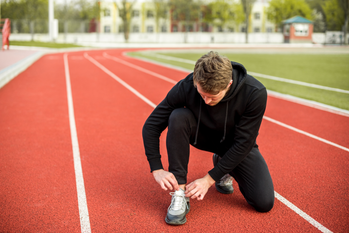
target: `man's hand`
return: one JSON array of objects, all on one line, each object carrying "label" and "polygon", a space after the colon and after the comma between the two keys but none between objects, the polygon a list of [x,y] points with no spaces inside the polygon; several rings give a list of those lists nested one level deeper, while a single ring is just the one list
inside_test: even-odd
[{"label": "man's hand", "polygon": [[166,192],[168,189],[173,190],[179,190],[178,182],[177,181],[174,175],[170,172],[160,169],[161,170],[156,170],[152,172],[155,179],[157,183],[159,183],[162,189],[164,189]]},{"label": "man's hand", "polygon": [[193,199],[197,198],[197,200],[203,200],[204,197],[208,190],[215,182],[209,174],[206,175],[206,176],[200,179],[198,179],[186,186],[186,193],[185,191],[186,197],[190,197]]}]

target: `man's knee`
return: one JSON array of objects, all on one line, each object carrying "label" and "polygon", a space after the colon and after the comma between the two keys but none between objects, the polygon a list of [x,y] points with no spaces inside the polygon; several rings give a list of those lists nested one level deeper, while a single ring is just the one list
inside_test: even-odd
[{"label": "man's knee", "polygon": [[183,108],[179,108],[174,110],[173,110],[169,118],[169,125],[173,125],[180,128],[184,126],[184,127],[189,125],[187,124],[191,122],[189,121],[194,117],[192,113],[189,109]]},{"label": "man's knee", "polygon": [[261,212],[266,212],[270,211],[273,207],[274,206],[274,202],[275,198],[273,193],[272,195],[269,195],[263,198],[259,198],[253,205],[256,210],[256,211]]}]

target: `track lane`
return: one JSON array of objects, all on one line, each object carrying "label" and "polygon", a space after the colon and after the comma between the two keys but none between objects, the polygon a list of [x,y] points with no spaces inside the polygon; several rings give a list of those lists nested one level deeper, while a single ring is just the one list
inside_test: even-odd
[{"label": "track lane", "polygon": [[[341,216],[342,216],[342,220],[345,220],[343,219],[343,216],[345,216],[345,214],[348,214],[344,211],[344,215],[341,215],[341,214],[343,214],[343,213],[340,214]],[[331,188],[333,188],[332,186],[330,189],[327,189],[327,191],[330,191]],[[341,193],[340,196],[343,196],[344,193]],[[344,225],[346,225],[345,221],[344,221]],[[342,173],[341,176],[344,176]],[[345,172],[345,170],[342,169]],[[308,111],[310,111],[309,109]],[[307,140],[309,140],[309,138]],[[338,187],[336,187],[338,189]],[[318,162],[321,163],[321,162]],[[287,101],[286,101],[287,102]],[[332,148],[333,149],[333,148]],[[344,155],[345,156],[345,155]],[[344,173],[345,174],[345,173]],[[338,175],[337,175],[338,176]],[[334,179],[335,180],[335,179]],[[343,211],[342,212],[343,212]]]},{"label": "track lane", "polygon": [[[307,132],[323,138],[336,143],[342,146],[349,148],[349,137],[344,136],[349,128],[349,117],[344,116],[318,109],[313,108],[303,105],[284,100],[269,96],[267,109],[265,115],[274,119],[290,125],[297,128]],[[285,107],[285,102],[287,102],[287,107]]]},{"label": "track lane", "polygon": [[[129,81],[131,81],[135,78],[134,77],[138,77],[138,76],[134,74],[137,71],[130,71],[133,75],[134,76],[131,78],[130,78],[132,75],[130,74],[125,74],[126,76],[122,78],[126,80],[128,77]],[[202,154],[199,158],[198,156],[199,160],[198,162],[197,160],[197,164],[200,164],[200,160],[202,160]],[[195,170],[199,170],[201,171],[202,167],[200,170],[199,167],[201,166],[199,166],[195,168]],[[208,158],[209,156],[209,161],[211,160],[211,156],[209,154]],[[228,211],[232,209],[227,208],[227,212]],[[103,61],[103,65],[105,62],[108,63],[107,61]],[[193,156],[195,156],[195,152],[194,151]],[[286,212],[290,211],[291,210],[286,210]],[[285,224],[283,223],[281,224],[280,225],[280,226]],[[118,69],[120,69],[120,66],[118,66]],[[246,202],[243,200],[242,198],[242,202]],[[309,227],[309,229],[312,229],[312,227]],[[303,228],[304,230],[304,226],[302,226]],[[200,152],[201,154],[203,153],[201,152]],[[210,168],[206,169],[209,170],[209,169]],[[114,66],[116,66],[115,64]],[[205,162],[207,163],[207,161]],[[193,163],[195,163],[194,161]],[[205,165],[207,166],[207,164]],[[210,165],[209,167],[211,167]],[[211,212],[210,214],[212,214]],[[289,213],[288,215],[290,215]],[[296,215],[295,217],[297,217]],[[307,224],[309,224],[308,222]]]},{"label": "track lane", "polygon": [[[162,192],[151,176],[144,152],[140,132],[142,124],[153,109],[84,58],[82,51],[69,54],[74,102],[87,197],[90,212],[92,231],[108,232],[113,231],[161,231],[165,232],[200,231],[225,232],[238,231],[274,232],[285,231],[319,232],[318,230],[285,206],[277,201],[273,210],[266,214],[256,213],[244,200],[235,182],[233,187],[237,190],[232,196],[219,194],[212,187],[203,202],[191,201],[192,208],[187,217],[189,222],[179,228],[168,226],[163,222],[170,199],[168,192]],[[5,135],[13,138],[9,140],[0,140],[8,145],[26,145],[30,142],[29,154],[39,147],[34,140],[18,136],[21,131],[11,132],[5,127],[37,122],[53,110],[42,102],[57,106],[64,102],[65,114],[61,113],[61,106],[47,121],[56,123],[52,129],[44,123],[38,126],[36,131],[29,129],[31,135],[50,135],[50,141],[57,140],[52,149],[64,151],[64,155],[53,159],[45,153],[45,161],[41,163],[42,155],[35,162],[24,159],[23,164],[15,165],[16,160],[9,161],[9,157],[4,158],[5,164],[11,168],[7,172],[1,171],[0,175],[4,180],[13,175],[13,171],[20,169],[27,165],[26,170],[37,170],[33,174],[50,174],[54,180],[56,192],[64,193],[64,199],[55,192],[54,199],[37,207],[22,207],[23,199],[49,199],[52,184],[47,182],[39,183],[42,179],[26,178],[25,183],[35,182],[35,188],[30,189],[29,195],[16,198],[4,196],[16,204],[5,203],[7,213],[12,212],[12,218],[5,223],[17,224],[15,229],[33,229],[33,231],[50,231],[52,223],[72,224],[68,226],[55,226],[55,231],[69,232],[80,232],[75,182],[71,153],[69,164],[61,158],[66,156],[65,147],[71,152],[71,147],[67,114],[66,93],[57,98],[56,94],[61,92],[64,78],[60,82],[40,81],[40,88],[34,87],[29,81],[14,87],[3,96],[19,96],[16,101],[8,102],[2,109],[1,96],[4,89],[0,89],[0,117],[7,120],[0,127],[7,130]],[[264,120],[258,142],[270,168],[278,192],[325,226],[336,232],[345,232],[349,225],[344,217],[349,215],[343,206],[348,206],[345,191],[349,180],[340,173],[346,165],[345,154],[321,144],[314,143],[308,138],[287,130]],[[171,86],[160,80],[137,72],[103,59],[103,51],[94,51],[92,54],[98,61],[112,69],[127,82],[133,82],[139,91],[156,103],[160,102]],[[211,167],[211,154],[192,148],[191,159],[189,166],[189,181],[204,176]],[[36,90],[47,86],[47,91],[35,95],[51,100],[38,101],[24,94],[27,89]],[[34,74],[41,73],[43,66],[57,75],[64,72],[62,68],[61,72],[45,63]],[[161,136],[161,149],[165,167],[167,167],[165,144],[165,138]],[[17,190],[27,191],[28,189],[11,184],[10,192],[15,194]],[[61,200],[60,205],[51,205],[54,210],[48,211],[47,204]],[[36,109],[46,113],[39,116],[31,116]],[[37,219],[28,219],[34,210],[38,210],[34,215]],[[168,69],[173,76],[184,77],[175,73],[172,69]],[[33,109],[24,111],[22,107],[28,105]],[[0,145],[0,159],[5,154]],[[24,106],[13,108],[19,101]],[[49,60],[60,60],[53,56],[49,56]],[[18,77],[11,82],[23,82]],[[25,210],[24,214],[18,212],[19,207]],[[20,148],[10,149],[18,154]],[[24,179],[19,174],[14,180]],[[306,184],[304,190],[299,184]],[[42,192],[49,196],[42,198]],[[339,167],[338,171],[334,171],[333,167]],[[39,214],[48,214],[48,218]],[[319,156],[318,148],[323,153]],[[328,159],[328,154],[335,158]],[[25,217],[18,221],[17,217]],[[63,118],[65,123],[59,123]],[[19,141],[13,141],[14,136]],[[68,183],[65,176],[70,178]],[[166,75],[165,68],[162,74]]]},{"label": "track lane", "polygon": [[63,58],[61,54],[44,56],[6,85],[0,89],[0,162],[1,166],[0,175],[0,232],[76,232],[80,230],[72,153],[70,137],[66,91],[64,73]]},{"label": "track lane", "polygon": [[329,229],[335,232],[345,232],[349,225],[347,218],[349,211],[345,206],[349,206],[349,199],[347,196],[349,180],[348,177],[349,173],[347,168],[349,164],[347,158],[348,152],[342,150],[310,138],[264,120],[260,132],[258,139],[258,143],[270,169],[273,179],[276,192],[280,193],[284,197],[303,211]]},{"label": "track lane", "polygon": [[[349,148],[349,137],[344,137],[342,136],[349,127],[349,123],[347,117],[313,108],[299,104],[287,101],[289,107],[285,108],[284,106],[285,100],[269,96],[268,99],[268,105],[265,115],[272,118],[317,136],[336,143],[342,146]],[[149,65],[151,63],[132,58],[124,55],[125,52],[106,52],[109,54],[141,66],[141,67],[152,70],[153,72],[157,72],[155,66]],[[178,70],[173,72],[167,72],[167,76],[178,82],[181,78],[178,80],[178,74],[184,74],[179,76],[184,77],[188,73]],[[158,72],[166,77],[166,70],[165,73]],[[160,65],[157,67],[164,67]],[[312,119],[318,119],[315,121]]]}]

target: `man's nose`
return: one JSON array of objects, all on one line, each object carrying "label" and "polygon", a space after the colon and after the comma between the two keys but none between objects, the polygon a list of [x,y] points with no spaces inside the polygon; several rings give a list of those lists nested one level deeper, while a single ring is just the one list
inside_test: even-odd
[{"label": "man's nose", "polygon": [[206,104],[209,104],[212,100],[212,98],[205,97],[204,100]]}]

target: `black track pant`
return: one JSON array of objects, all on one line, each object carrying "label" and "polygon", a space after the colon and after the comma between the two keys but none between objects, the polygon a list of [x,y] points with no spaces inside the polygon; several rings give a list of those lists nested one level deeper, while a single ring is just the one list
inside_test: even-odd
[{"label": "black track pant", "polygon": [[[272,180],[266,163],[258,149],[258,147],[254,147],[246,158],[230,172],[238,184],[241,192],[249,204],[253,206],[258,212],[266,212],[272,209],[274,202],[274,189]],[[189,152],[190,144],[193,145],[197,126],[196,120],[191,111],[185,108],[180,108],[173,111],[169,119],[167,138],[166,142],[169,162],[169,171],[174,174],[179,184],[186,184],[189,159]],[[230,146],[218,144],[215,146],[212,139],[209,135],[201,135],[200,130],[196,146],[195,147],[199,149],[216,153],[223,156]]]}]

